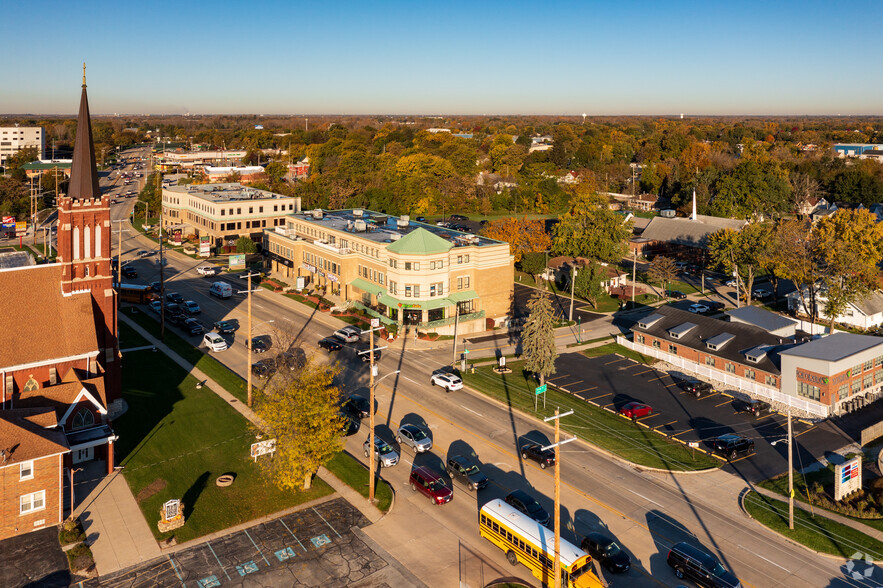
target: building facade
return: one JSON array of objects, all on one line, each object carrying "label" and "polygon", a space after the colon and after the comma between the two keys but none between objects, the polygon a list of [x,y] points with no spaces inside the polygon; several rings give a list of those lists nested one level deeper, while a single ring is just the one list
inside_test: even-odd
[{"label": "building facade", "polygon": [[193,235],[210,237],[213,247],[232,246],[239,237],[250,237],[260,243],[263,229],[284,226],[287,215],[299,213],[301,208],[301,198],[283,196],[272,192],[245,187],[239,183],[220,184],[196,184],[162,187],[162,224],[164,231],[181,231],[183,236]]},{"label": "building facade", "polygon": [[36,148],[38,151],[37,159],[42,159],[45,155],[45,137],[43,127],[26,127],[14,126],[12,127],[0,127],[0,167],[5,168],[7,159],[8,159],[20,151],[29,148]]},{"label": "building facade", "polygon": [[507,243],[448,229],[410,221],[408,217],[394,217],[366,210],[355,210],[313,211],[287,218],[284,224],[264,231],[264,248],[270,270],[284,279],[300,279],[301,285],[335,295],[380,317],[387,323],[414,325],[421,330],[444,334],[478,332],[503,321],[510,315],[515,264]]}]

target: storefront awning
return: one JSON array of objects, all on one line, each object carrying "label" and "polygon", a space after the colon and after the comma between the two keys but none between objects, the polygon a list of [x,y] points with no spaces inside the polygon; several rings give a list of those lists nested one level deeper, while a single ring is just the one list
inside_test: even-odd
[{"label": "storefront awning", "polygon": [[387,292],[383,287],[360,278],[352,280],[350,285],[376,296],[379,294],[386,296]]},{"label": "storefront awning", "polygon": [[454,292],[449,294],[448,299],[453,303],[457,303],[472,299],[479,298],[476,292],[472,290],[462,291]]}]

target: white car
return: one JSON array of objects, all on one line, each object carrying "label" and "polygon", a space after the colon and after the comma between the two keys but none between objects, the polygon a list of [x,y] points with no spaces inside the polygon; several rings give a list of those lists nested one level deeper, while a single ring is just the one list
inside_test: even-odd
[{"label": "white car", "polygon": [[440,386],[446,389],[448,392],[463,389],[463,383],[461,378],[453,374],[447,373],[436,373],[431,376],[431,384],[434,386]]},{"label": "white car", "polygon": [[397,432],[396,441],[400,446],[407,445],[413,448],[417,454],[432,450],[432,441],[423,428],[417,425],[411,424],[407,424],[400,427]]},{"label": "white car", "polygon": [[763,299],[772,295],[771,291],[760,288],[752,291],[752,296],[757,299]]},{"label": "white car", "polygon": [[693,313],[699,313],[703,314],[709,311],[709,307],[703,304],[695,303],[690,306],[688,310]]},{"label": "white car", "polygon": [[225,351],[228,347],[226,340],[217,333],[211,331],[204,336],[203,342],[211,351],[218,352]]},{"label": "white car", "polygon": [[334,332],[335,337],[347,343],[354,343],[359,341],[361,334],[361,329],[354,326],[346,326]]},{"label": "white car", "polygon": [[221,272],[221,268],[217,266],[207,265],[209,266],[201,266],[196,268],[197,273],[203,276],[213,276],[218,274]]},{"label": "white car", "polygon": [[737,284],[736,280],[732,279],[729,280],[725,282],[725,286],[734,288],[738,285]]}]

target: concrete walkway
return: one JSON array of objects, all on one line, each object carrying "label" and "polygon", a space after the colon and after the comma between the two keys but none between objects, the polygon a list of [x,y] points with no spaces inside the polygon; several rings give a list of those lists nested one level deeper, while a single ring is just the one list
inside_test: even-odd
[{"label": "concrete walkway", "polygon": [[133,565],[148,561],[161,555],[160,549],[126,481],[118,470],[103,480],[75,509],[75,514],[81,518],[99,575],[105,575]]}]

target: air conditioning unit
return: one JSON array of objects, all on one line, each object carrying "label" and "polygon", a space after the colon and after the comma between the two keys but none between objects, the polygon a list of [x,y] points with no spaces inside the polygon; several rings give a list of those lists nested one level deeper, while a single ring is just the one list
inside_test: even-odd
[{"label": "air conditioning unit", "polygon": [[674,218],[676,215],[676,210],[672,209],[665,209],[661,211],[660,212],[660,216],[664,217],[665,218]]},{"label": "air conditioning unit", "polygon": [[352,213],[355,218],[362,218],[363,216],[363,210],[361,209],[354,209]]},{"label": "air conditioning unit", "polygon": [[323,217],[323,213],[322,209],[316,209],[312,211],[312,217],[315,219],[322,219]]},{"label": "air conditioning unit", "polygon": [[365,232],[367,229],[367,225],[365,221],[363,220],[357,220],[353,222],[353,227],[356,232]]},{"label": "air conditioning unit", "polygon": [[409,216],[407,215],[401,215],[397,221],[397,226],[401,228],[408,227],[409,225]]}]

